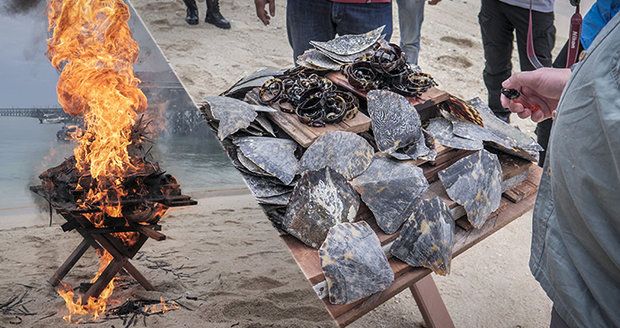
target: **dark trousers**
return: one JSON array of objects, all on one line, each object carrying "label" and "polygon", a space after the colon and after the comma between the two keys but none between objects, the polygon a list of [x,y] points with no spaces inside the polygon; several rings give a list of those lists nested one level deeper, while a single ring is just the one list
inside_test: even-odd
[{"label": "dark trousers", "polygon": [[[501,106],[500,99],[501,83],[511,76],[512,70],[512,57],[514,33],[516,37],[521,71],[529,71],[535,69],[527,58],[526,45],[529,16],[529,10],[503,3],[498,0],[482,0],[479,16],[485,59],[485,67],[483,73],[483,78],[488,91],[488,103],[495,115],[504,120],[508,121],[510,112]],[[540,62],[545,66],[551,66],[552,60],[551,52],[555,43],[554,13],[544,13],[533,11],[533,35],[535,52]]]},{"label": "dark trousers", "polygon": [[[538,122],[535,132],[537,136],[537,141],[544,149],[540,153],[538,165],[543,168],[546,156],[546,150],[548,146],[553,120],[548,119],[539,123]],[[562,49],[557,56],[553,63],[553,67],[558,68],[565,68],[568,54],[568,40]],[[579,51],[580,53],[583,49],[580,45]]]},{"label": "dark trousers", "polygon": [[361,34],[385,25],[386,40],[390,39],[392,32],[392,3],[370,3],[359,4],[335,3],[328,0],[288,0],[286,9],[287,31],[289,42],[293,50],[295,58],[311,47],[309,41],[327,41],[333,39],[336,35]]}]

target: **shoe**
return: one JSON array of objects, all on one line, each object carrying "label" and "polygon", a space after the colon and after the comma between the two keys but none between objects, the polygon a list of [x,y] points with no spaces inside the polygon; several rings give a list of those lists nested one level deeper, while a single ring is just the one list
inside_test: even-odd
[{"label": "shoe", "polygon": [[219,0],[206,0],[207,6],[207,13],[205,18],[205,22],[214,25],[219,28],[226,29],[230,29],[231,25],[229,21],[223,17],[220,11],[219,4]]},{"label": "shoe", "polygon": [[196,0],[184,0],[184,2],[187,8],[187,14],[185,19],[188,24],[191,25],[197,25],[199,22],[199,14],[197,5],[195,1]]}]

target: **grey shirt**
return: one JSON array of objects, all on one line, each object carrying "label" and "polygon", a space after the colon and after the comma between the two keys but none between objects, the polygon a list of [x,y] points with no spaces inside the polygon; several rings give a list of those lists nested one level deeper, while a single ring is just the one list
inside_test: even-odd
[{"label": "grey shirt", "polygon": [[589,49],[585,59],[577,65],[565,89],[560,102],[549,145],[549,159],[546,164],[534,212],[532,248],[530,262],[531,271],[552,300],[559,315],[572,327],[620,327],[620,15],[616,15],[599,34]]},{"label": "grey shirt", "polygon": [[[533,10],[545,13],[553,12],[554,8],[554,0],[533,0],[532,7]],[[528,0],[498,0],[504,3],[522,8],[529,9],[530,1]],[[564,0],[567,1],[569,0]]]}]

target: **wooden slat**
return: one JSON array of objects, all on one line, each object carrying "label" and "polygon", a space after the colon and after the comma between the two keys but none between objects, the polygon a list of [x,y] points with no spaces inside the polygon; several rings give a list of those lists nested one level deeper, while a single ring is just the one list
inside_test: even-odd
[{"label": "wooden slat", "polygon": [[450,316],[437,287],[431,275],[427,275],[412,285],[410,289],[418,307],[428,328],[454,328],[454,324]]},{"label": "wooden slat", "polygon": [[[385,290],[360,301],[346,305],[333,305],[324,298],[324,303],[328,311],[341,327],[346,326],[413,284],[429,274],[430,270],[423,268],[413,268],[400,261],[391,260],[390,264],[395,271],[395,280],[393,284]],[[497,211],[492,214],[481,229],[474,229],[470,231],[464,231],[459,228],[455,236],[454,257],[458,256],[479,242],[502,228],[531,209],[535,203],[536,194],[532,194],[518,203],[513,203],[506,198],[502,198],[502,203]],[[542,169],[536,168],[534,174],[528,177],[527,181],[538,184]]]}]

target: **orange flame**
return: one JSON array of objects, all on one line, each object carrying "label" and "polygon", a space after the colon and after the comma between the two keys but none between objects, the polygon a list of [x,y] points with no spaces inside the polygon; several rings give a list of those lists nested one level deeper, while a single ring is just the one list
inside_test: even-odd
[{"label": "orange flame", "polygon": [[[132,163],[128,149],[132,142],[131,132],[138,114],[147,109],[147,99],[138,86],[140,81],[135,77],[133,66],[137,59],[139,51],[138,45],[132,36],[128,23],[130,15],[128,6],[121,0],[50,0],[48,16],[51,37],[48,41],[47,54],[53,66],[61,72],[57,87],[58,100],[66,113],[84,116],[86,131],[79,138],[74,152],[80,176],[94,179],[96,186],[86,191],[86,197],[77,205],[99,204],[102,213],[89,215],[88,219],[97,226],[101,226],[103,214],[112,217],[122,217],[122,208],[119,200],[128,193],[123,188],[124,177],[140,169]],[[74,299],[74,293],[70,286],[66,285],[58,291],[66,303],[69,315],[64,318],[70,322],[72,315],[83,315],[92,314],[95,319],[105,311],[107,302],[115,287],[113,280],[97,298],[89,298],[84,304],[80,296]],[[113,257],[107,252],[100,256],[100,269],[93,280],[94,282]],[[135,234],[119,235],[128,246],[135,242]]]}]

